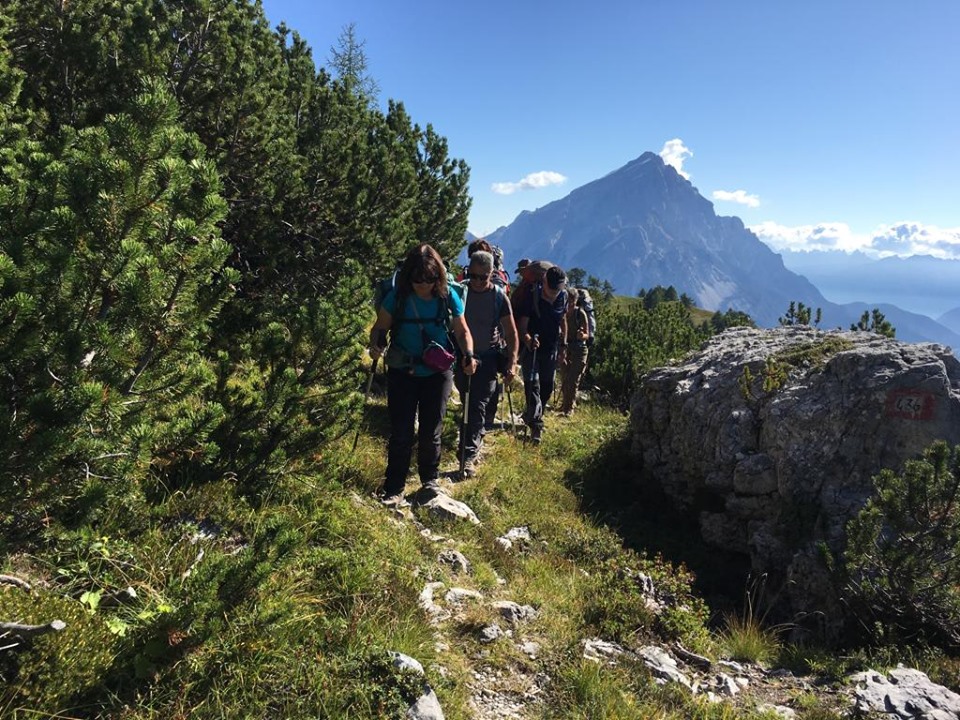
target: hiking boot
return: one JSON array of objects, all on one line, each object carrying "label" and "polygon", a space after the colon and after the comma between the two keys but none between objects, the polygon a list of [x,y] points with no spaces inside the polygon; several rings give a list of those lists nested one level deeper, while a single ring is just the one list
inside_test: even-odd
[{"label": "hiking boot", "polygon": [[441,493],[441,489],[437,480],[432,480],[424,483],[417,494],[417,501],[423,503],[431,500]]},{"label": "hiking boot", "polygon": [[542,438],[542,428],[532,427],[530,431],[531,442],[536,445],[540,445]]},{"label": "hiking boot", "polygon": [[463,468],[463,478],[471,478],[476,475],[478,462],[476,457],[470,457],[465,462]]},{"label": "hiking boot", "polygon": [[402,493],[397,493],[390,495],[383,495],[380,497],[380,501],[384,506],[401,509],[402,508],[409,507],[410,503],[405,499]]}]

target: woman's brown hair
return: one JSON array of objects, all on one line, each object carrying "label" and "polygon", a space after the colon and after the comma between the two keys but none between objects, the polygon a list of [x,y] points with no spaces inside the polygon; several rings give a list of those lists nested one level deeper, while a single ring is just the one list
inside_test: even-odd
[{"label": "woman's brown hair", "polygon": [[478,250],[481,250],[492,253],[492,248],[488,241],[482,238],[477,238],[468,245],[468,252],[467,250],[468,257]]},{"label": "woman's brown hair", "polygon": [[432,277],[437,278],[432,290],[435,296],[447,297],[449,292],[446,269],[440,256],[434,248],[427,244],[422,244],[412,248],[407,254],[399,271],[397,279],[398,292],[403,295],[413,292],[413,279]]}]

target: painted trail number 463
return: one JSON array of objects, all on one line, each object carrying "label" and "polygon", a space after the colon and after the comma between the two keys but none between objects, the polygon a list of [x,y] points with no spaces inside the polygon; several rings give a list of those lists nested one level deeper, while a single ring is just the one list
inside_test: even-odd
[{"label": "painted trail number 463", "polygon": [[887,395],[885,406],[885,416],[890,417],[895,417],[912,420],[930,420],[933,416],[935,397],[932,393],[920,390],[902,389],[890,391]]}]

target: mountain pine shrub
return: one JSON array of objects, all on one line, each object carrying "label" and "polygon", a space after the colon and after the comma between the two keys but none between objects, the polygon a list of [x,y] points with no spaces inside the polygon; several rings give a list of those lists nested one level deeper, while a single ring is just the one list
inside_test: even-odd
[{"label": "mountain pine shrub", "polygon": [[370,319],[367,286],[359,269],[350,263],[331,292],[311,298],[302,298],[298,305],[260,318],[265,323],[234,334],[235,344],[219,351],[220,369],[215,399],[225,408],[225,420],[213,435],[221,451],[216,463],[221,472],[233,474],[242,481],[261,481],[287,468],[291,459],[318,456],[326,442],[342,435],[353,426],[361,397],[357,391],[362,344]]},{"label": "mountain pine shrub", "polygon": [[930,446],[920,459],[908,461],[900,475],[886,468],[873,480],[877,492],[848,526],[848,544],[845,559],[847,601],[854,616],[859,619],[866,634],[892,641],[915,642],[920,639],[954,650],[960,647],[960,475],[960,447],[951,448],[940,440]]},{"label": "mountain pine shrub", "polygon": [[31,518],[69,504],[91,485],[141,480],[150,469],[213,450],[207,439],[220,410],[202,399],[204,391],[214,380],[213,369],[203,352],[210,335],[210,322],[228,293],[234,273],[222,269],[230,250],[216,229],[225,212],[216,169],[204,159],[204,148],[176,122],[176,105],[160,83],[146,82],[126,113],[108,116],[101,127],[78,130],[64,128],[56,138],[26,141],[0,157],[0,359],[3,406],[0,422],[0,489],[4,508],[14,507],[20,531],[32,526]]},{"label": "mountain pine shrub", "polygon": [[667,363],[696,347],[709,335],[694,326],[689,311],[680,301],[657,303],[651,310],[638,302],[621,309],[608,302],[597,309],[598,327],[595,343],[591,350],[590,371],[592,379],[600,389],[611,397],[628,399],[637,386],[640,376],[653,367]]}]

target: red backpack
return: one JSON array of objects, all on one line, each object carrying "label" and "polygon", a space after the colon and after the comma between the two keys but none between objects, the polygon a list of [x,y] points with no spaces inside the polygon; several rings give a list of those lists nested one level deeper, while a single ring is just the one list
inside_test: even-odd
[{"label": "red backpack", "polygon": [[509,280],[509,277],[505,271],[502,269],[495,269],[491,278],[491,282],[502,289],[507,296],[510,296],[511,292],[511,288]]},{"label": "red backpack", "polygon": [[511,304],[515,320],[518,320],[518,310],[530,302],[530,298],[534,292],[545,280],[546,271],[554,264],[544,260],[537,260],[531,262],[522,269],[518,286],[511,295]]}]

